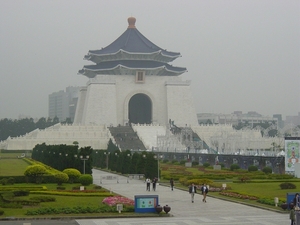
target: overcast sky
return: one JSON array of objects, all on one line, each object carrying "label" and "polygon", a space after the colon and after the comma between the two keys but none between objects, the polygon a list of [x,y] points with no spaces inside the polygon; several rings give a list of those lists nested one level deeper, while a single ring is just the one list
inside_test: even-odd
[{"label": "overcast sky", "polygon": [[0,119],[7,118],[17,119],[20,114],[35,118],[48,117],[48,95],[71,86],[84,86],[89,79],[76,73],[83,67],[92,63],[82,59],[89,50],[96,50],[107,46],[120,36],[128,27],[127,17],[135,16],[137,29],[152,42],[164,49],[181,53],[182,57],[173,61],[171,65],[188,68],[188,72],[181,75],[183,79],[192,81],[192,89],[197,113],[231,113],[237,110],[245,112],[255,111],[264,115],[282,114],[284,120],[286,115],[297,115],[300,110],[300,0],[180,0],[153,0],[149,1],[133,0],[120,1],[110,0],[0,0]]}]

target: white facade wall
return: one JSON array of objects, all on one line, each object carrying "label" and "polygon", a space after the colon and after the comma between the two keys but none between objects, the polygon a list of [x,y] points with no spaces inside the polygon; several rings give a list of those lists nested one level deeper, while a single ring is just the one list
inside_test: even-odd
[{"label": "white facade wall", "polygon": [[95,124],[99,125],[103,124],[112,125],[117,125],[117,120],[116,115],[117,111],[116,94],[116,82],[108,76],[101,76],[101,80],[100,78],[91,79],[88,84],[87,89],[84,111],[83,110],[82,124],[88,125],[89,124]]},{"label": "white facade wall", "polygon": [[166,102],[167,106],[168,114],[168,118],[172,120],[176,126],[181,127],[190,126],[194,126],[198,124],[198,122],[196,112],[194,105],[193,98],[191,94],[190,87],[190,82],[183,81],[177,80],[172,80],[174,81],[170,81],[166,82],[167,100]]},{"label": "white facade wall", "polygon": [[[185,126],[185,124],[193,125],[197,125],[197,117],[190,89],[190,82],[182,81],[180,77],[176,76],[145,76],[145,83],[135,83],[135,76],[129,75],[99,75],[89,80],[87,87],[86,96],[79,96],[79,106],[83,111],[81,121],[80,118],[80,109],[76,110],[75,122],[83,124],[103,124],[116,126],[120,124],[125,126],[128,122],[128,107],[130,99],[136,94],[144,94],[148,96],[152,104],[152,123],[157,124],[168,124],[169,119],[176,120],[175,124],[178,126]],[[83,97],[85,100],[84,104],[82,101]],[[83,95],[86,93],[82,92],[80,93]]]}]

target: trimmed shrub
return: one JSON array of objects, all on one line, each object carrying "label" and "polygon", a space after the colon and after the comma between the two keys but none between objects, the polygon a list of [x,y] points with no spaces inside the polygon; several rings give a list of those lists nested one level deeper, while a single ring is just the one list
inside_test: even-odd
[{"label": "trimmed shrub", "polygon": [[184,165],[186,162],[186,160],[181,160],[179,163],[180,165]]},{"label": "trimmed shrub", "polygon": [[233,164],[230,166],[230,170],[233,171],[241,168],[240,167],[238,164]]},{"label": "trimmed shrub", "polygon": [[210,166],[210,163],[206,162],[202,164],[204,165],[203,166],[206,168]]},{"label": "trimmed shrub", "polygon": [[281,189],[296,189],[296,185],[292,184],[294,183],[284,182],[286,183],[282,183],[279,185]]},{"label": "trimmed shrub", "polygon": [[68,175],[69,179],[69,183],[73,183],[75,180],[81,176],[81,173],[76,169],[70,168],[66,168],[68,169],[63,170],[63,173],[66,173]]},{"label": "trimmed shrub", "polygon": [[55,202],[56,200],[56,198],[51,196],[36,196],[29,199],[32,200],[42,202]]},{"label": "trimmed shrub", "polygon": [[250,165],[248,168],[249,173],[250,172],[253,172],[258,171],[258,167],[254,165]]},{"label": "trimmed shrub", "polygon": [[85,175],[81,175],[79,178],[79,181],[82,185],[87,186],[93,183],[93,179],[91,175],[89,174],[83,174]]},{"label": "trimmed shrub", "polygon": [[0,216],[4,214],[4,211],[0,209]]},{"label": "trimmed shrub", "polygon": [[264,167],[262,171],[266,174],[271,174],[272,172],[272,168],[270,167]]},{"label": "trimmed shrub", "polygon": [[62,172],[54,174],[55,180],[56,180],[58,185],[61,185],[62,183],[66,183],[69,179],[68,175],[65,173]]},{"label": "trimmed shrub", "polygon": [[172,160],[171,163],[174,164],[179,162],[176,160]]},{"label": "trimmed shrub", "polygon": [[65,190],[67,188],[62,186],[57,186],[57,190]]},{"label": "trimmed shrub", "polygon": [[200,162],[194,161],[192,162],[192,166],[196,166],[200,164],[198,163]]},{"label": "trimmed shrub", "polygon": [[6,185],[8,183],[8,179],[6,178],[1,179],[0,181],[2,185]]},{"label": "trimmed shrub", "polygon": [[29,191],[25,190],[15,190],[17,191],[13,191],[14,196],[28,196],[29,195]]},{"label": "trimmed shrub", "polygon": [[218,164],[222,167],[220,168],[224,168],[225,166],[225,164],[224,163],[220,163]]}]

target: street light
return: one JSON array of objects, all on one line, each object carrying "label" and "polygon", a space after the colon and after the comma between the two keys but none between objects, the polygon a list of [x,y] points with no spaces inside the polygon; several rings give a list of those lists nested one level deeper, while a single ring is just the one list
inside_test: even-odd
[{"label": "street light", "polygon": [[159,182],[160,180],[159,167],[159,158],[162,158],[163,156],[158,154],[154,156],[157,160],[157,166],[158,172],[157,170],[158,176],[157,178]]},{"label": "street light", "polygon": [[[80,156],[80,160],[83,160],[84,164],[84,170],[83,171],[85,175],[85,161],[89,159],[89,156],[85,156],[85,157],[81,155]],[[73,156],[77,158],[77,155],[75,155]]]},{"label": "street light", "polygon": [[110,153],[111,152],[104,152],[104,155],[106,155],[106,165],[108,171],[108,157]]}]

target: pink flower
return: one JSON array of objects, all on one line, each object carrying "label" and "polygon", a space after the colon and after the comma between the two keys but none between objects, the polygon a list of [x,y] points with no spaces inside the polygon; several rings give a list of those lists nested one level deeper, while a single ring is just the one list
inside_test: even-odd
[{"label": "pink flower", "polygon": [[103,199],[102,203],[106,204],[110,206],[114,206],[118,204],[121,204],[130,206],[134,206],[134,201],[125,197],[119,196],[115,196],[111,197],[107,197]]}]

